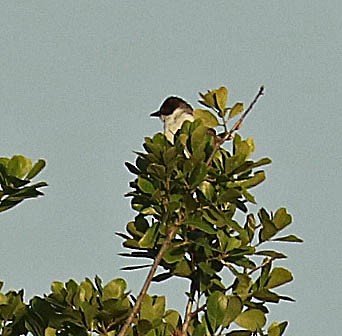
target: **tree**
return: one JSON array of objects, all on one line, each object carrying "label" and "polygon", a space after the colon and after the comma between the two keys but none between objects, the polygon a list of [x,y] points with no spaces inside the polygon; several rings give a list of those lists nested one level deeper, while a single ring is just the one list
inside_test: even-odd
[{"label": "tree", "polygon": [[[201,95],[201,104],[207,108],[195,110],[195,122],[186,121],[174,137],[174,143],[169,142],[161,132],[144,140],[144,152],[138,152],[135,164],[126,163],[127,169],[136,176],[130,184],[132,190],[127,195],[131,200],[131,206],[138,214],[127,224],[125,233],[116,233],[124,240],[123,245],[127,250],[122,256],[138,259],[150,259],[153,263],[126,267],[128,271],[146,267],[150,270],[139,294],[136,298],[127,291],[126,281],[120,278],[114,279],[104,286],[99,276],[93,281],[86,279],[79,284],[70,279],[67,283],[54,282],[51,287],[51,293],[43,297],[33,297],[27,305],[22,302],[22,291],[2,295],[3,303],[0,307],[3,335],[26,335],[29,331],[34,335],[140,335],[156,336],[161,335],[220,335],[243,336],[260,335],[281,336],[284,332],[288,322],[274,322],[264,331],[269,304],[292,299],[274,292],[274,289],[293,280],[291,272],[284,268],[274,266],[275,260],[287,258],[284,254],[275,250],[261,248],[267,242],[302,242],[296,235],[278,236],[280,232],[292,223],[292,218],[284,207],[272,212],[262,208],[255,215],[249,212],[248,206],[257,202],[249,190],[265,180],[265,174],[261,167],[270,163],[271,159],[265,158],[255,161],[251,159],[255,146],[252,138],[244,139],[236,132],[263,92],[262,87],[246,111],[241,102],[227,108],[228,91],[224,86]],[[147,294],[151,281],[160,282],[183,277],[188,280],[189,286],[184,317],[176,310],[166,310],[166,296],[155,296]],[[229,129],[229,123],[239,115],[239,119]],[[239,213],[245,217],[243,224],[237,219]],[[223,127],[223,132],[218,134],[213,129]]]}]

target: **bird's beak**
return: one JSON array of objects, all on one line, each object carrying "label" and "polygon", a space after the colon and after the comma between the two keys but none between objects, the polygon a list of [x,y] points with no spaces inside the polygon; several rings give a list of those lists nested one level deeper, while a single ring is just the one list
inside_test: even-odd
[{"label": "bird's beak", "polygon": [[160,117],[161,114],[160,111],[157,111],[152,113],[151,112],[150,116],[155,117]]}]

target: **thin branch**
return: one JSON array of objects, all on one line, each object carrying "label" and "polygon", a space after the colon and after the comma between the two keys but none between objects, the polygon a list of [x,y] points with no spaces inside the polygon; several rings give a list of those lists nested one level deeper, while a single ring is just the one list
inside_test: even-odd
[{"label": "thin branch", "polygon": [[221,143],[221,144],[230,139],[233,133],[240,128],[244,120],[252,109],[258,100],[263,94],[264,96],[264,86],[261,86],[257,94],[253,100],[245,111],[241,116],[239,119],[233,126],[226,135],[222,138]]},{"label": "thin branch", "polygon": [[186,336],[187,334],[187,330],[189,326],[189,324],[193,316],[191,312],[193,304],[193,297],[189,297],[188,300],[186,309],[186,313],[184,323],[182,327],[182,331],[180,335],[181,336]]},{"label": "thin branch", "polygon": [[170,229],[159,251],[149,272],[147,276],[143,286],[140,292],[134,305],[131,313],[125,322],[118,335],[119,336],[125,336],[128,329],[139,312],[144,297],[150,285],[158,267],[165,253],[169,247],[173,238],[176,234],[178,228],[181,224],[181,222],[176,222]]}]

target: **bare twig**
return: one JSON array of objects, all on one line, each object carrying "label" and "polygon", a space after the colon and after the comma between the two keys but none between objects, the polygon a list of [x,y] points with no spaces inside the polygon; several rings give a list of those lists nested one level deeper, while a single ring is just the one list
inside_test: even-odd
[{"label": "bare twig", "polygon": [[182,336],[186,336],[187,334],[187,330],[189,326],[189,324],[193,316],[191,312],[193,304],[193,297],[189,297],[188,300],[186,309],[186,313],[184,322],[182,327],[182,331],[180,335]]},{"label": "bare twig", "polygon": [[229,140],[233,133],[241,127],[242,123],[254,106],[258,100],[263,94],[264,96],[264,86],[261,86],[257,94],[253,100],[245,111],[241,116],[239,119],[233,126],[226,135],[222,138],[221,143],[221,144],[225,142],[227,140]]},{"label": "bare twig", "polygon": [[119,336],[125,336],[128,329],[131,325],[134,319],[139,312],[144,297],[150,285],[158,267],[165,253],[169,247],[172,240],[176,234],[178,228],[181,224],[181,222],[176,222],[170,229],[159,251],[149,272],[147,276],[143,286],[140,292],[134,305],[131,313],[125,322],[118,335]]}]

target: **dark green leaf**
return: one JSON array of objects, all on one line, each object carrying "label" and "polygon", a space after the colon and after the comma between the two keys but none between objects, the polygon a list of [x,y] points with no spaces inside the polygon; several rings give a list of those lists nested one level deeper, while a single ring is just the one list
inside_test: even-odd
[{"label": "dark green leaf", "polygon": [[139,175],[140,174],[140,170],[134,166],[134,165],[129,162],[125,162],[126,167],[127,167],[130,172],[136,175]]},{"label": "dark green leaf", "polygon": [[259,300],[267,302],[278,303],[280,299],[280,297],[275,293],[270,291],[270,290],[263,288],[265,289],[256,290],[258,291],[253,292],[253,296]]},{"label": "dark green leaf", "polygon": [[279,237],[281,238],[276,238],[272,239],[272,241],[287,242],[291,242],[302,243],[303,241],[302,239],[294,235],[287,235],[289,236]]},{"label": "dark green leaf", "polygon": [[241,330],[237,330],[230,332],[226,335],[229,336],[252,336],[252,332],[251,331]]},{"label": "dark green leaf", "polygon": [[189,183],[190,183],[192,187],[194,187],[198,185],[203,181],[207,174],[208,169],[207,165],[203,162],[199,163],[201,164],[196,165],[192,172],[191,173],[189,179]]},{"label": "dark green leaf", "polygon": [[218,202],[222,203],[231,202],[241,197],[241,193],[239,190],[232,188],[230,188],[225,190],[218,195]]},{"label": "dark green leaf", "polygon": [[184,224],[187,225],[194,227],[200,230],[209,234],[215,234],[216,232],[216,230],[208,223],[204,221],[196,219],[188,219],[184,221]]},{"label": "dark green leaf", "polygon": [[148,180],[139,176],[138,179],[138,185],[139,187],[144,193],[151,194],[155,192],[155,189],[152,183]]},{"label": "dark green leaf", "polygon": [[281,259],[286,258],[288,257],[284,254],[276,251],[270,250],[262,250],[264,251],[259,251],[255,253],[257,255],[261,255],[268,256],[274,259]]}]

